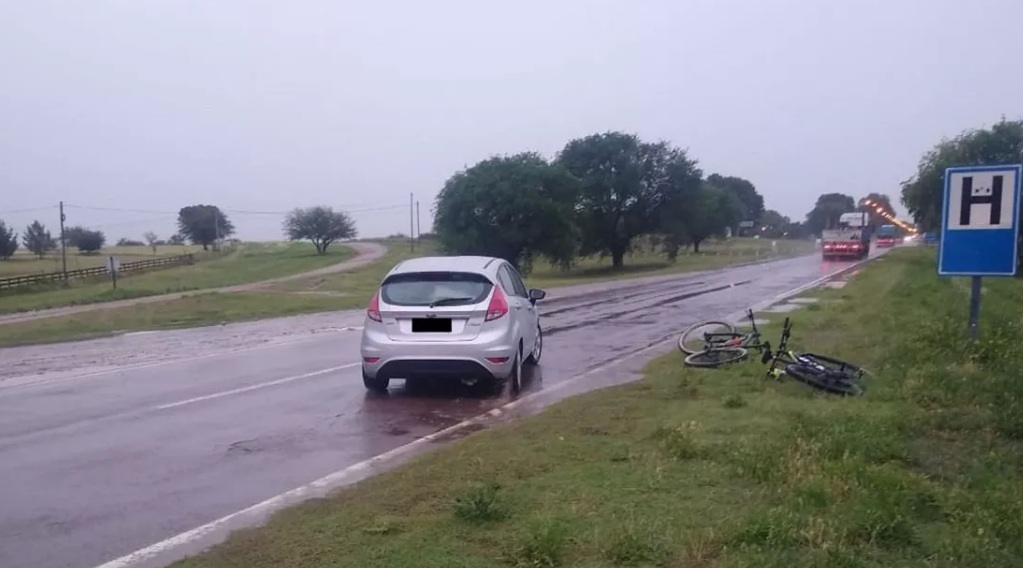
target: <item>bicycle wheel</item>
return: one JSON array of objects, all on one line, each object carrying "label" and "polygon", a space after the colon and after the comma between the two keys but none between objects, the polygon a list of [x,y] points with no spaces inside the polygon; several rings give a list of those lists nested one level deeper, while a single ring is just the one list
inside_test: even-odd
[{"label": "bicycle wheel", "polygon": [[801,362],[815,363],[831,371],[847,374],[856,379],[863,375],[863,370],[859,366],[833,357],[811,353],[802,353],[797,355]]},{"label": "bicycle wheel", "polygon": [[849,396],[860,396],[865,392],[853,376],[844,373],[833,371],[822,371],[812,366],[800,364],[788,364],[785,368],[785,373],[797,380],[814,388],[833,394]]},{"label": "bicycle wheel", "polygon": [[720,348],[715,348],[690,354],[685,358],[684,363],[689,366],[707,368],[712,368],[727,364],[734,363],[744,360],[748,355],[748,351],[740,347],[724,347]]},{"label": "bicycle wheel", "polygon": [[718,341],[711,341],[711,344],[720,342],[742,335],[737,333],[734,326],[725,322],[717,321],[707,321],[695,324],[684,330],[678,339],[678,346],[681,351],[688,355],[704,351],[709,346],[704,335],[711,335],[713,339],[718,339]]}]

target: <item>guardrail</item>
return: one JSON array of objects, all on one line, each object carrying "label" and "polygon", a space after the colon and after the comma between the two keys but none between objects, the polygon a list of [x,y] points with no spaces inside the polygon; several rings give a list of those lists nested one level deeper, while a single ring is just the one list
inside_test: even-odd
[{"label": "guardrail", "polygon": [[[118,272],[138,272],[151,269],[182,265],[195,264],[195,256],[192,252],[187,254],[150,259],[120,264]],[[18,287],[60,282],[65,279],[65,272],[53,272],[49,273],[36,274],[0,279],[0,290],[9,289]],[[97,267],[67,271],[66,276],[67,280],[95,277],[109,274],[106,265]]]}]

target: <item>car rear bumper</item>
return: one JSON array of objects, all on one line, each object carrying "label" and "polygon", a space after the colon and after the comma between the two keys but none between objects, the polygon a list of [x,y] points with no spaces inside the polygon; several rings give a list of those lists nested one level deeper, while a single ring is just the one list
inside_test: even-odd
[{"label": "car rear bumper", "polygon": [[506,379],[514,372],[514,359],[517,352],[517,341],[503,334],[495,334],[487,342],[482,335],[474,340],[463,342],[433,342],[419,341],[413,342],[393,341],[382,331],[365,329],[360,350],[364,375],[369,377],[408,378],[413,377],[489,378]]}]

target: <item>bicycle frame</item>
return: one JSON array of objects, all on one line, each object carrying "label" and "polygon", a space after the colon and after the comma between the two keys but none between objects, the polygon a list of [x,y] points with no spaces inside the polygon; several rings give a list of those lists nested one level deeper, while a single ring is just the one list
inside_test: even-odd
[{"label": "bicycle frame", "polygon": [[[756,325],[754,315],[752,309],[747,309],[747,315],[752,327],[751,331],[744,334],[728,333],[704,333],[704,340],[709,349],[725,347],[738,347],[762,349],[764,345],[759,342],[761,335]],[[717,337],[724,338],[728,338],[722,341],[713,341],[712,339]]]},{"label": "bicycle frame", "polygon": [[818,371],[824,372],[831,371],[828,367],[805,355],[794,351],[788,348],[788,342],[791,336],[792,325],[789,317],[785,317],[782,333],[777,350],[772,351],[768,343],[765,352],[761,362],[766,363],[770,360],[771,364],[767,372],[767,376],[779,379],[785,374],[784,369],[778,369],[777,365],[779,361],[785,364],[798,364],[811,367]]}]

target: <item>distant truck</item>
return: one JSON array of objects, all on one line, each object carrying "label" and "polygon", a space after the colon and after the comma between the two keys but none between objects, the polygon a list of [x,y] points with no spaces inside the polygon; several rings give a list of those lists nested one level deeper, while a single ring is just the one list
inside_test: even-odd
[{"label": "distant truck", "polygon": [[865,258],[869,255],[870,249],[869,214],[864,212],[842,214],[839,219],[838,228],[824,230],[821,235],[823,259],[826,260],[846,258],[859,259]]},{"label": "distant truck", "polygon": [[885,248],[894,246],[897,242],[899,236],[895,225],[881,225],[876,232],[876,245],[880,248],[885,247]]}]

